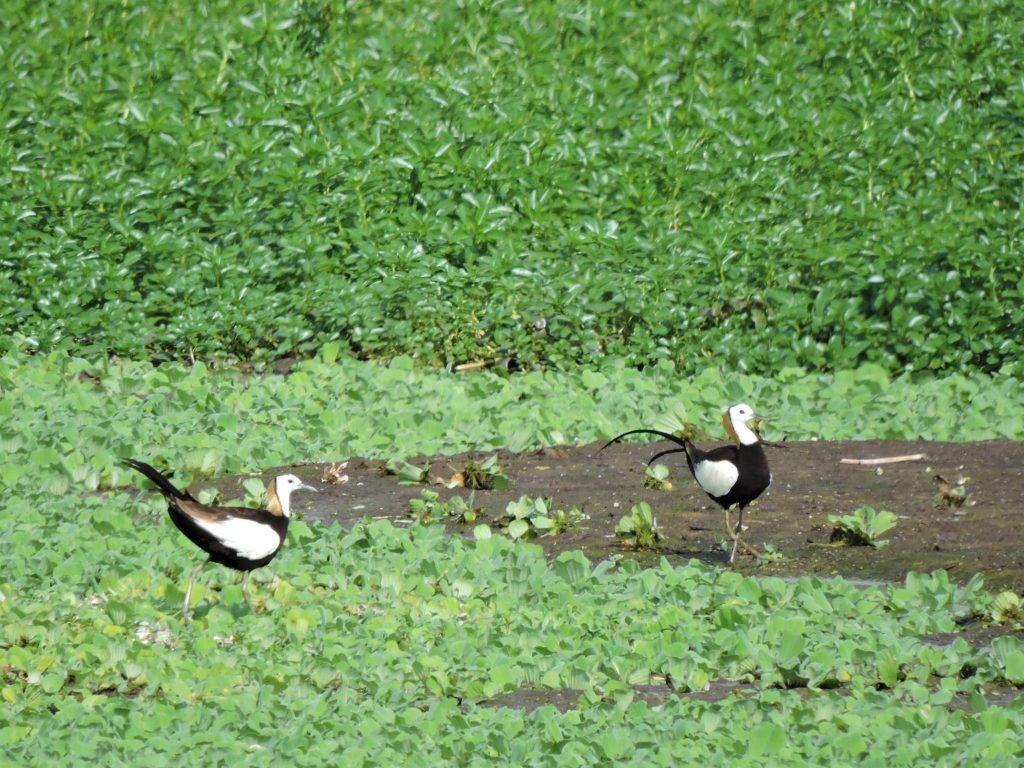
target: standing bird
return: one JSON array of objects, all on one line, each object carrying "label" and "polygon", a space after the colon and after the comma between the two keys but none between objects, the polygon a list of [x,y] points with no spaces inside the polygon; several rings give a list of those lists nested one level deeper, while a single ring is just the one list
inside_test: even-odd
[{"label": "standing bird", "polygon": [[[290,495],[298,489],[317,491],[292,474],[277,476],[267,487],[268,502],[265,509],[204,505],[188,493],[178,489],[164,475],[148,464],[132,459],[125,459],[122,463],[140,472],[156,485],[167,501],[169,517],[183,534],[209,555],[208,559],[244,573],[242,587],[245,598],[249,601],[247,585],[249,572],[270,563],[283,544],[290,520]],[[187,621],[190,596],[194,580],[207,561],[201,561],[189,576],[182,611]]]},{"label": "standing bird", "polygon": [[[727,408],[723,411],[724,428],[736,444],[723,446],[705,452],[695,446],[689,439],[652,429],[631,430],[610,440],[602,449],[629,435],[641,433],[655,434],[672,441],[682,447],[665,450],[652,457],[648,464],[665,455],[681,452],[685,453],[689,469],[700,487],[715,501],[725,509],[727,530],[734,543],[729,561],[733,562],[740,538],[744,508],[763,493],[770,485],[772,477],[764,450],[756,433],[748,424],[757,417],[749,405],[741,403]],[[729,510],[734,505],[739,507],[739,520],[734,531],[730,527]],[[744,544],[749,551],[756,552]]]}]

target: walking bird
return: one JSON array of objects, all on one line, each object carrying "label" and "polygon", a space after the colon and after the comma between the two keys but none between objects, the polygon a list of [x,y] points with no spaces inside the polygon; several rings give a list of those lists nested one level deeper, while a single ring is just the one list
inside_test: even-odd
[{"label": "walking bird", "polygon": [[122,463],[146,476],[167,499],[169,516],[179,530],[208,555],[208,559],[199,563],[191,573],[186,590],[182,611],[187,621],[191,591],[195,578],[208,560],[244,572],[242,590],[248,603],[249,597],[247,586],[249,572],[270,562],[282,546],[289,526],[291,493],[298,490],[317,491],[292,474],[277,476],[267,487],[268,501],[265,510],[202,504],[190,494],[175,487],[166,476],[142,461],[126,458]]},{"label": "walking bird", "polygon": [[[699,486],[715,501],[725,509],[727,530],[733,541],[729,562],[733,562],[741,538],[743,510],[768,488],[772,480],[766,456],[757,434],[748,424],[757,417],[749,405],[742,403],[727,407],[723,412],[723,424],[733,443],[706,451],[697,448],[689,439],[652,429],[636,429],[621,434],[609,441],[602,449],[630,435],[643,433],[659,435],[680,446],[660,452],[650,459],[649,464],[662,456],[680,452],[685,453],[689,469]],[[729,510],[734,506],[738,506],[739,518],[734,531],[729,524]],[[744,543],[745,548],[756,554],[754,550]]]}]

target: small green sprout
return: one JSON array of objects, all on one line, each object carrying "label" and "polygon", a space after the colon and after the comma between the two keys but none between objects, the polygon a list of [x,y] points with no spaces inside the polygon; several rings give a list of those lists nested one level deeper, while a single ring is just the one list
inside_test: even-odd
[{"label": "small green sprout", "polygon": [[1017,593],[1010,591],[1003,591],[995,597],[989,610],[991,620],[998,624],[1006,624],[1018,626],[1024,621],[1024,601]]},{"label": "small green sprout", "polygon": [[773,545],[765,543],[763,547],[763,551],[758,556],[760,561],[764,563],[770,563],[781,562],[785,557]]},{"label": "small green sprout", "polygon": [[830,538],[830,542],[841,546],[872,546],[876,548],[880,548],[888,544],[889,540],[880,540],[879,537],[894,526],[897,520],[896,514],[886,511],[877,511],[870,507],[865,506],[858,509],[850,515],[841,516],[837,515],[829,515],[828,521],[836,525]]},{"label": "small green sprout", "polygon": [[421,523],[429,523],[445,515],[441,513],[441,507],[445,504],[439,501],[439,493],[427,489],[421,491],[420,498],[413,498],[409,500],[409,513],[412,518]]},{"label": "small green sprout", "polygon": [[554,508],[551,499],[543,498],[532,499],[524,495],[517,500],[511,502],[506,506],[506,515],[496,521],[512,539],[529,538],[539,535],[551,536],[562,533],[588,517],[578,509],[564,510]]},{"label": "small green sprout", "polygon": [[493,455],[479,463],[469,460],[461,473],[462,481],[461,485],[470,490],[494,490],[503,491],[508,489],[509,482],[502,468],[497,462],[497,455]]},{"label": "small green sprout", "polygon": [[482,509],[475,506],[475,494],[471,493],[467,500],[460,496],[454,496],[449,500],[448,518],[454,518],[456,522],[463,524],[467,524],[475,522]]},{"label": "small green sprout", "polygon": [[570,529],[578,526],[580,522],[589,518],[589,516],[578,509],[574,508],[567,510],[559,508],[550,512],[549,516],[553,524],[546,535],[558,535]]},{"label": "small green sprout", "polygon": [[644,487],[659,490],[672,490],[672,484],[668,479],[669,473],[669,469],[666,465],[658,463],[652,466],[648,466],[645,470]]},{"label": "small green sprout", "polygon": [[630,514],[620,519],[615,528],[616,536],[624,540],[625,545],[637,550],[650,550],[655,548],[664,538],[658,527],[656,520],[648,503],[640,502],[632,507]]},{"label": "small green sprout", "polygon": [[467,500],[459,496],[454,496],[447,501],[441,501],[438,493],[428,489],[423,489],[419,498],[409,499],[410,516],[418,522],[427,523],[452,519],[460,523],[470,523],[475,522],[481,510],[474,505],[475,495],[471,493]]}]

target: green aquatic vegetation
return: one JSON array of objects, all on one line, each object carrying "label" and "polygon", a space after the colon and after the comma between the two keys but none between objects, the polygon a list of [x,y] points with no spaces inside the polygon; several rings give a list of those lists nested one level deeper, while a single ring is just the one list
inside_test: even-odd
[{"label": "green aquatic vegetation", "polygon": [[[418,370],[407,357],[385,366],[346,359],[305,361],[287,376],[254,376],[208,366],[92,361],[56,353],[48,356],[17,354],[0,358],[0,445],[5,452],[0,481],[9,491],[63,493],[74,489],[103,491],[131,482],[129,472],[118,464],[120,457],[135,456],[172,471],[182,484],[216,473],[251,471],[298,461],[333,461],[345,456],[393,459],[397,472],[405,465],[395,452],[411,456],[502,448],[519,451],[566,443],[588,443],[620,433],[625,425],[650,422],[669,400],[704,424],[726,403],[742,400],[764,403],[772,415],[770,439],[851,438],[970,440],[1000,437],[1024,440],[1024,416],[1017,407],[1020,385],[1010,378],[958,376],[918,383],[905,379],[891,380],[874,367],[827,376],[795,371],[778,380],[726,375],[711,367],[692,380],[681,379],[670,365],[643,372],[616,366],[599,373],[534,372],[508,377],[486,372],[465,376]],[[409,466],[408,480],[422,480],[424,468]]]},{"label": "green aquatic vegetation", "polygon": [[263,508],[266,502],[267,490],[262,480],[256,477],[245,478],[242,484],[245,494],[244,498],[236,502],[241,506],[252,508]]},{"label": "green aquatic vegetation", "polygon": [[644,487],[660,490],[671,490],[673,486],[668,479],[670,473],[669,468],[665,465],[659,463],[645,468]]},{"label": "green aquatic vegetation", "polygon": [[466,462],[460,473],[462,480],[461,484],[466,488],[472,490],[496,490],[500,491],[507,490],[509,486],[509,481],[497,460],[497,455],[493,455],[478,463],[471,460]]},{"label": "green aquatic vegetation", "polygon": [[635,6],[603,0],[579,9],[548,1],[514,6],[434,2],[388,6],[293,2],[246,6],[208,1],[200,13],[181,1],[83,15],[80,2],[60,1],[10,6],[0,33],[4,52],[0,205],[0,338],[19,333],[43,354],[55,349],[158,360],[253,360],[262,365],[283,356],[311,356],[330,343],[339,354],[375,359],[409,355],[426,364],[594,365],[611,356],[642,367],[664,359],[690,375],[711,364],[768,374],[790,366],[835,371],[874,362],[888,372],[1021,371],[1024,284],[1015,216],[1021,208],[1016,105],[1024,24],[1013,3],[815,5],[790,0],[729,9],[702,0],[684,8],[666,0]]},{"label": "green aquatic vegetation", "polygon": [[531,538],[538,535],[545,536],[557,535],[579,524],[586,516],[583,512],[577,509],[566,510],[555,506],[551,499],[541,498],[532,499],[524,495],[517,500],[509,502],[504,515],[495,522],[512,540]]},{"label": "green aquatic vegetation", "polygon": [[836,525],[829,540],[850,546],[869,546],[880,548],[887,545],[889,541],[878,538],[883,534],[895,526],[897,521],[896,515],[887,511],[877,511],[870,507],[865,506],[859,508],[849,515],[828,515],[828,521]]},{"label": "green aquatic vegetation", "polygon": [[1024,685],[1024,643],[1020,638],[1010,635],[993,638],[991,646],[991,661],[996,675],[1007,683],[1019,687]]},{"label": "green aquatic vegetation", "polygon": [[428,489],[423,489],[419,498],[409,499],[409,514],[416,522],[427,523],[448,517],[448,508],[447,502],[440,501],[439,493]]},{"label": "green aquatic vegetation", "polygon": [[427,464],[421,467],[406,461],[391,458],[379,467],[380,474],[396,476],[400,484],[425,484],[431,482],[430,470],[431,466]]},{"label": "green aquatic vegetation", "polygon": [[[785,556],[770,543],[765,543],[761,551],[758,556],[760,561],[770,563],[785,561]],[[723,551],[728,547],[731,552],[731,544],[727,544],[723,540]]]},{"label": "green aquatic vegetation", "polygon": [[994,597],[987,613],[991,621],[997,624],[1008,624],[1019,627],[1024,621],[1024,600],[1017,593],[1010,591],[1003,591]]},{"label": "green aquatic vegetation", "polygon": [[409,506],[410,516],[418,522],[423,523],[451,520],[466,524],[475,522],[482,509],[475,505],[475,496],[471,493],[467,500],[459,496],[454,496],[446,501],[441,501],[439,493],[428,489],[423,489],[419,498],[409,499]]},{"label": "green aquatic vegetation", "polygon": [[560,507],[549,505],[546,517],[550,520],[550,525],[547,529],[545,535],[558,535],[578,526],[584,521],[590,518],[582,509],[573,508],[567,509]]},{"label": "green aquatic vegetation", "polygon": [[[195,745],[166,733],[215,726],[218,753],[242,758],[257,744],[298,760],[327,759],[324,743],[377,750],[374,760],[389,761],[417,741],[424,759],[472,758],[471,744],[524,755],[565,755],[565,739],[591,760],[621,755],[626,743],[646,762],[757,750],[819,762],[830,754],[862,755],[861,743],[923,759],[938,750],[964,762],[1021,749],[1022,710],[986,703],[985,684],[1020,680],[1021,642],[1005,637],[988,649],[971,647],[961,639],[939,648],[930,640],[986,601],[979,579],[961,588],[943,574],[917,575],[898,586],[859,588],[840,579],[755,579],[693,563],[642,569],[629,560],[593,562],[577,551],[547,563],[539,547],[500,536],[446,539],[440,526],[364,522],[349,531],[295,521],[273,567],[256,573],[263,602],[251,611],[228,574],[211,574],[191,625],[176,614],[187,560],[157,501],[119,492],[101,496],[47,500],[43,509],[15,502],[16,522],[7,529],[8,565],[0,585],[0,670],[4,676],[0,733],[8,758],[33,765],[63,755],[71,742],[79,755],[128,760],[138,738],[167,760],[187,760]],[[546,706],[536,713],[480,707],[479,702],[519,689],[572,688],[583,691],[578,710],[564,714]],[[670,697],[659,710],[638,702],[631,686],[670,683],[677,691],[700,690],[717,678],[750,683],[750,693],[713,703]],[[316,730],[276,731],[282,711]],[[679,722],[702,738],[678,740]],[[737,744],[734,728],[760,734]],[[947,708],[954,696],[970,700],[969,708]],[[278,702],[273,718],[265,713],[267,696]],[[786,732],[782,743],[766,722]],[[836,718],[845,723],[837,743]]]},{"label": "green aquatic vegetation", "polygon": [[[0,144],[0,443],[4,569],[0,579],[0,755],[13,765],[137,764],[141,749],[154,764],[336,764],[592,765],[777,764],[1017,765],[1024,750],[1022,699],[997,706],[988,686],[1024,684],[1024,652],[1014,636],[983,647],[932,641],[969,615],[1014,623],[1015,603],[937,572],[866,590],[839,579],[752,579],[694,564],[650,568],[568,552],[549,564],[536,546],[475,527],[473,539],[445,538],[440,526],[363,523],[348,531],[293,522],[282,554],[257,574],[259,603],[250,610],[231,574],[213,572],[198,588],[194,625],[175,615],[195,552],[170,525],[162,498],[139,492],[118,459],[133,455],[175,470],[175,482],[346,456],[385,458],[589,442],[677,413],[700,425],[726,403],[750,400],[770,411],[769,438],[1024,439],[1020,392],[1024,285],[1016,220],[1022,197],[1016,124],[1022,20],[1012,4],[691,4],[311,3],[94,6],[12,2],[0,20],[4,139]],[[635,684],[701,690],[719,678],[751,684],[752,692],[713,703],[672,696],[658,709],[638,700]],[[481,703],[513,690],[580,689],[578,710],[486,708]],[[284,355],[304,359],[282,377],[220,368],[240,359],[262,370]],[[476,374],[452,373],[465,361],[485,366]]]},{"label": "green aquatic vegetation", "polygon": [[640,502],[632,507],[630,513],[619,520],[615,527],[615,533],[629,548],[641,551],[646,551],[656,549],[664,539],[650,506],[647,502]]}]

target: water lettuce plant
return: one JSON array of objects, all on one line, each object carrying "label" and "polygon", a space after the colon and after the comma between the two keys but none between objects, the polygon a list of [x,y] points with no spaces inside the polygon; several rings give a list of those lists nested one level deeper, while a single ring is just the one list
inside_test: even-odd
[{"label": "water lettuce plant", "polygon": [[468,524],[475,521],[481,509],[475,506],[475,499],[472,492],[467,500],[459,496],[454,496],[446,501],[441,501],[438,493],[428,489],[423,489],[419,498],[409,499],[409,511],[412,518],[421,523],[450,520]]},{"label": "water lettuce plant", "polygon": [[661,490],[671,490],[673,486],[668,479],[670,473],[669,469],[666,465],[658,463],[645,468],[644,486],[649,488]]},{"label": "water lettuce plant", "polygon": [[1003,591],[994,597],[988,612],[992,621],[999,624],[1008,624],[1020,627],[1024,622],[1024,600],[1017,593],[1010,591]]},{"label": "water lettuce plant", "polygon": [[538,535],[545,536],[557,535],[575,526],[586,517],[581,511],[576,509],[566,510],[555,506],[551,499],[522,496],[517,500],[509,502],[504,515],[495,522],[514,540],[534,537]]},{"label": "water lettuce plant", "polygon": [[629,514],[623,517],[616,523],[615,530],[616,536],[624,540],[625,544],[631,548],[640,551],[655,550],[664,538],[658,527],[655,517],[650,506],[647,502],[641,502],[632,506]]},{"label": "water lettuce plant", "polygon": [[[754,732],[765,763],[780,756],[809,762],[862,757],[869,744],[894,764],[952,761],[1009,764],[1022,747],[1022,710],[988,701],[985,685],[1017,685],[1020,650],[1002,642],[994,652],[959,640],[937,648],[930,633],[955,631],[959,617],[993,614],[978,580],[958,587],[943,573],[911,576],[901,586],[861,588],[838,579],[752,579],[695,564],[641,569],[631,562],[593,562],[573,551],[548,564],[538,548],[477,526],[472,539],[445,538],[439,525],[365,523],[350,531],[295,522],[273,569],[258,573],[257,605],[248,608],[236,583],[215,573],[196,588],[194,624],[185,627],[177,615],[188,569],[160,499],[141,497],[115,462],[123,454],[143,455],[179,470],[175,481],[308,459],[360,455],[391,457],[399,444],[412,455],[502,445],[534,446],[605,436],[623,422],[663,409],[666,396],[699,410],[707,398],[734,399],[735,387],[833,398],[825,379],[801,373],[786,382],[704,375],[692,385],[663,368],[641,373],[622,367],[587,373],[475,374],[469,378],[417,370],[410,359],[383,366],[338,359],[303,362],[287,378],[172,364],[94,361],[61,355],[8,355],[0,366],[0,437],[7,456],[0,469],[5,567],[0,586],[0,741],[8,758],[25,766],[65,761],[73,744],[76,759],[131,762],[139,744],[178,764],[194,757],[190,742],[166,735],[184,730],[209,734],[207,749],[229,761],[274,758],[322,763],[343,748],[367,765],[396,761],[413,749],[425,762],[496,760],[501,754],[532,762],[630,760],[637,764],[739,757],[734,728]],[[826,379],[844,398],[865,404],[850,421],[809,419],[805,401],[778,396],[773,430],[804,435],[864,427],[870,417],[886,431],[1006,426],[1003,381],[962,377],[923,388],[867,370]],[[753,696],[712,703],[671,697],[657,710],[639,700],[635,684],[700,691],[719,678],[755,686]],[[577,711],[489,709],[481,704],[509,691],[550,689],[580,691]],[[926,414],[937,402],[949,406],[934,423]],[[303,728],[279,728],[283,711]],[[701,738],[679,739],[680,722]],[[847,724],[837,741],[834,719]]]},{"label": "water lettuce plant", "polygon": [[380,467],[381,474],[393,475],[397,476],[399,483],[406,484],[420,484],[429,483],[431,480],[430,470],[431,468],[429,464],[420,467],[405,460],[390,459]]},{"label": "water lettuce plant", "polygon": [[[139,495],[117,460],[131,454],[176,469],[176,483],[299,461],[410,456],[592,442],[662,417],[700,423],[727,402],[771,403],[770,439],[1024,439],[1021,399],[1024,268],[1019,257],[1021,15],[1013,3],[767,3],[479,2],[107,4],[12,1],[1,16],[0,141],[0,537],[0,762],[22,765],[189,763],[346,765],[1018,765],[1024,750],[1024,698],[1000,699],[1024,684],[1024,649],[1013,635],[974,647],[956,632],[966,618],[1019,623],[1019,599],[985,594],[979,578],[957,586],[941,571],[865,588],[840,579],[754,579],[700,565],[601,560],[570,551],[548,563],[536,546],[477,525],[470,540],[427,524],[312,527],[296,520],[251,609],[229,576],[197,584],[195,623],[177,617],[187,567],[160,500]],[[577,708],[509,709],[501,696],[564,691]],[[719,680],[749,688],[719,702],[690,698]],[[531,506],[515,529],[557,516]],[[419,467],[399,465],[411,482],[430,479]]]},{"label": "water lettuce plant", "polygon": [[509,482],[497,460],[497,455],[492,455],[478,463],[471,460],[466,462],[462,470],[457,474],[461,479],[461,485],[472,490],[507,490]]},{"label": "water lettuce plant", "polygon": [[880,548],[888,544],[888,540],[878,538],[883,534],[895,526],[897,521],[896,515],[887,511],[877,511],[871,507],[863,506],[848,515],[828,515],[828,521],[836,525],[829,540],[851,546],[869,546]]}]

